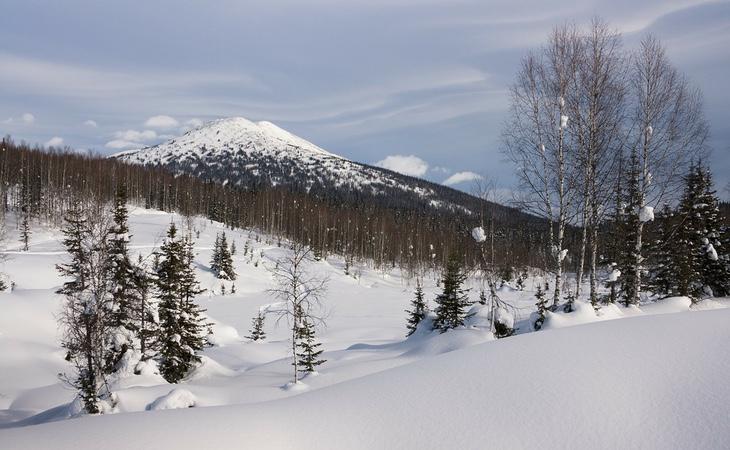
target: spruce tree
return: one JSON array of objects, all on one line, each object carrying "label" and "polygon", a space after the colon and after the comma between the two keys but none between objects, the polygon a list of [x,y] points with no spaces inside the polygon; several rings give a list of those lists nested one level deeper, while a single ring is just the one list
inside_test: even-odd
[{"label": "spruce tree", "polygon": [[223,232],[220,241],[220,248],[219,252],[220,256],[220,267],[218,277],[222,279],[234,281],[237,277],[234,268],[233,263],[232,256],[228,246],[226,234]]},{"label": "spruce tree", "polygon": [[205,336],[206,326],[201,316],[202,310],[194,303],[194,296],[202,292],[197,283],[192,265],[193,259],[192,243],[190,238],[182,239],[177,238],[177,230],[174,224],[171,224],[167,234],[167,238],[160,249],[160,258],[157,270],[156,283],[159,300],[160,334],[160,369],[163,376],[169,383],[177,383],[201,360],[198,353],[205,345]]},{"label": "spruce tree", "polygon": [[217,233],[211,265],[211,270],[213,271],[217,278],[227,280],[235,280],[237,276],[234,269],[232,257],[227,242],[226,234],[223,232],[218,234]]},{"label": "spruce tree", "polygon": [[213,273],[219,278],[220,273],[221,269],[221,256],[220,252],[221,244],[221,237],[219,233],[218,233],[215,240],[212,257],[210,264],[210,268]]},{"label": "spruce tree", "polygon": [[546,317],[546,313],[548,308],[547,295],[548,287],[544,288],[539,284],[535,296],[537,300],[536,304],[537,308],[537,314],[538,316],[533,325],[533,327],[536,331],[541,329]]},{"label": "spruce tree", "polygon": [[31,234],[32,234],[30,226],[30,207],[27,205],[23,205],[21,209],[22,220],[20,228],[20,241],[23,245],[22,251],[28,251]]},{"label": "spruce tree", "polygon": [[114,341],[110,345],[113,350],[107,363],[106,368],[107,373],[113,372],[119,362],[129,350],[134,349],[140,328],[140,318],[137,313],[141,307],[140,291],[143,287],[136,284],[144,281],[139,277],[129,255],[128,245],[130,237],[128,225],[127,194],[125,185],[119,185],[115,197],[113,209],[113,224],[109,231],[108,236],[109,253],[107,263],[110,274],[110,292],[112,300],[112,311],[110,319],[110,325],[115,331]]},{"label": "spruce tree", "polygon": [[421,280],[417,280],[416,288],[414,293],[414,297],[411,303],[411,310],[405,310],[409,315],[407,323],[407,337],[413,334],[416,330],[418,325],[425,317],[428,308],[424,299],[424,295],[420,281]]},{"label": "spruce tree", "polygon": [[265,334],[264,327],[265,315],[263,311],[259,310],[256,317],[253,318],[252,323],[252,328],[249,333],[251,334],[246,337],[254,341],[264,340],[266,336]]},{"label": "spruce tree", "polygon": [[642,237],[639,233],[639,210],[643,203],[643,195],[640,185],[640,171],[637,150],[633,149],[631,155],[631,159],[627,197],[623,210],[622,222],[624,235],[620,241],[622,245],[619,251],[620,256],[619,265],[622,275],[620,279],[624,305],[638,304],[641,282],[641,272],[643,268],[643,258],[641,254],[641,241]]},{"label": "spruce tree", "polygon": [[654,240],[650,242],[647,248],[647,252],[649,256],[650,264],[647,286],[654,294],[664,297],[672,295],[677,292],[677,282],[676,277],[677,271],[675,253],[677,248],[673,244],[675,231],[677,227],[674,213],[668,205],[665,206],[655,220],[657,228]]},{"label": "spruce tree", "polygon": [[445,273],[443,279],[443,288],[442,293],[437,296],[435,300],[437,306],[435,310],[436,317],[434,321],[433,328],[438,330],[442,333],[454,328],[464,325],[464,322],[467,317],[467,308],[471,303],[468,299],[468,290],[462,287],[467,277],[462,271],[460,262],[458,256],[452,256],[448,261]]},{"label": "spruce tree", "polygon": [[704,218],[701,210],[704,206],[699,203],[705,190],[704,181],[701,171],[693,167],[685,178],[685,190],[679,205],[677,213],[679,222],[675,232],[675,237],[672,243],[673,249],[673,276],[676,280],[676,295],[688,296],[695,300],[701,296],[703,289],[702,268],[705,257],[705,242]]},{"label": "spruce tree", "polygon": [[712,174],[708,168],[699,165],[696,169],[698,176],[702,178],[702,189],[698,201],[695,205],[695,212],[701,216],[703,223],[701,257],[700,255],[702,283],[712,291],[712,295],[719,297],[730,295],[730,259],[729,250],[726,245],[728,239],[726,230],[722,223],[722,219],[719,207],[719,200],[713,187]]},{"label": "spruce tree", "polygon": [[66,359],[73,364],[76,372],[75,377],[66,377],[67,381],[78,390],[86,412],[90,414],[95,414],[101,411],[99,403],[108,393],[105,378],[105,365],[110,353],[107,346],[111,339],[111,333],[108,324],[110,309],[110,297],[108,289],[108,273],[105,262],[106,258],[105,233],[99,223],[90,224],[79,201],[75,200],[64,218],[65,224],[62,230],[64,237],[62,243],[70,256],[70,262],[56,266],[60,275],[69,279],[57,292],[67,298],[59,318],[63,334],[62,345],[67,351]]},{"label": "spruce tree", "polygon": [[319,358],[323,351],[319,348],[322,344],[316,341],[314,324],[303,314],[302,319],[297,331],[297,347],[298,351],[296,355],[298,362],[298,370],[303,374],[315,372],[317,367],[327,361]]}]

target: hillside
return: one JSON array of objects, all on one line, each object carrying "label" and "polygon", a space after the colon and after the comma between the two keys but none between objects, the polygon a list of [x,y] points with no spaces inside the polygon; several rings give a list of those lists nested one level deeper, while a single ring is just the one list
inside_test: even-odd
[{"label": "hillside", "polygon": [[471,216],[492,208],[501,217],[521,214],[513,209],[480,200],[464,192],[381,168],[349,160],[329,152],[268,122],[252,122],[240,116],[210,122],[181,136],[152,147],[118,153],[114,157],[126,162],[151,166],[160,166],[176,173],[184,173],[225,185],[230,185],[252,190],[278,186],[283,186],[318,197],[355,203],[366,200],[375,204],[401,208],[428,208]]}]

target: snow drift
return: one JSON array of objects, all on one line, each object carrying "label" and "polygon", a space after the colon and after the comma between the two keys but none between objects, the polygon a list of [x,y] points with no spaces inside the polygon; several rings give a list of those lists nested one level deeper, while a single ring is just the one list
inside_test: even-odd
[{"label": "snow drift", "polygon": [[0,431],[3,449],[40,448],[72,449],[97,447],[103,443],[104,448],[297,448],[301,449],[444,448],[474,449],[493,448],[726,448],[730,441],[727,419],[730,409],[730,347],[730,310],[721,310],[637,317],[521,335],[494,343],[480,344],[282,400],[256,404],[101,416]]}]

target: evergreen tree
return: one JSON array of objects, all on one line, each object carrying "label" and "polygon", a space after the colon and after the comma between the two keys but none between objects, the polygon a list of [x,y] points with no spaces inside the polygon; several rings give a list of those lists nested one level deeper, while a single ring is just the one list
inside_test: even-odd
[{"label": "evergreen tree", "polygon": [[112,300],[112,311],[110,317],[110,325],[115,331],[115,336],[113,342],[109,344],[112,349],[106,368],[107,373],[113,372],[119,362],[127,352],[135,347],[140,329],[140,318],[138,313],[141,301],[140,296],[142,287],[136,284],[146,281],[139,277],[129,255],[128,244],[130,239],[128,226],[127,193],[124,185],[119,185],[116,192],[113,210],[113,224],[108,233],[108,241],[109,251],[107,263],[110,279],[109,287]]},{"label": "evergreen tree", "polygon": [[425,317],[428,308],[424,299],[424,295],[420,281],[421,280],[417,280],[416,289],[414,293],[414,297],[411,303],[411,310],[406,311],[409,315],[407,326],[408,332],[406,336],[412,335],[416,330],[418,325]]},{"label": "evergreen tree", "polygon": [[621,222],[624,235],[620,241],[622,244],[619,250],[619,265],[622,275],[620,279],[622,292],[625,306],[638,303],[641,283],[641,272],[643,268],[643,258],[641,254],[641,241],[642,237],[639,232],[639,226],[640,220],[639,211],[644,201],[640,184],[640,170],[637,150],[632,148],[629,176],[629,183],[626,202],[623,209],[623,221]]},{"label": "evergreen tree", "polygon": [[699,203],[705,190],[704,181],[701,171],[693,167],[685,178],[685,190],[679,205],[677,213],[680,221],[675,231],[675,237],[672,243],[673,249],[673,261],[672,274],[676,281],[676,295],[688,296],[696,300],[701,296],[703,289],[702,268],[705,257],[705,236],[703,210],[704,206]]},{"label": "evergreen tree", "polygon": [[302,315],[302,319],[297,331],[297,347],[298,351],[296,355],[298,361],[297,365],[301,374],[311,373],[316,371],[316,367],[327,361],[319,358],[324,351],[320,349],[321,343],[317,342],[315,336],[315,329],[312,321],[307,318],[306,315]]},{"label": "evergreen tree", "polygon": [[665,205],[663,209],[655,220],[657,227],[655,239],[649,243],[647,250],[650,262],[649,274],[647,283],[647,287],[655,294],[665,297],[672,295],[677,292],[677,285],[676,281],[677,267],[675,266],[676,256],[676,247],[673,243],[675,231],[677,227],[674,213],[668,205]]},{"label": "evergreen tree", "polygon": [[256,317],[253,318],[252,323],[252,328],[250,331],[250,335],[246,336],[253,341],[264,340],[266,336],[265,334],[264,327],[265,315],[263,311],[259,310]]},{"label": "evergreen tree", "polygon": [[159,347],[159,318],[157,305],[150,297],[150,293],[154,280],[153,276],[149,273],[143,262],[141,255],[139,255],[138,260],[133,269],[133,285],[139,301],[134,312],[139,325],[137,331],[137,335],[141,357],[143,361],[154,357]]},{"label": "evergreen tree", "polygon": [[106,230],[98,223],[90,224],[79,201],[74,202],[65,217],[63,244],[70,256],[70,262],[56,266],[61,276],[69,278],[57,292],[65,296],[66,300],[59,318],[63,332],[62,345],[67,351],[66,359],[74,365],[76,376],[65,378],[70,384],[79,390],[79,396],[83,402],[85,411],[90,414],[100,413],[100,403],[109,393],[105,378],[105,365],[109,355],[108,344],[111,338],[111,331],[109,327],[110,297],[108,287],[108,273],[106,267],[106,251],[105,240]]},{"label": "evergreen tree", "polygon": [[468,277],[462,271],[460,262],[458,256],[452,256],[448,261],[445,273],[443,279],[443,288],[442,293],[437,296],[435,301],[437,305],[435,311],[436,317],[434,321],[433,328],[444,332],[462,325],[467,317],[467,308],[471,303],[468,299],[468,290],[461,287]]},{"label": "evergreen tree", "polygon": [[23,245],[23,251],[29,251],[29,246],[30,238],[32,233],[30,227],[30,207],[27,205],[23,205],[21,209],[22,221],[20,227],[20,241]]},{"label": "evergreen tree", "polygon": [[226,234],[223,232],[216,236],[213,255],[211,263],[211,268],[217,278],[227,280],[235,280],[237,276],[234,269],[232,257],[227,242]]},{"label": "evergreen tree", "polygon": [[702,222],[702,253],[700,257],[702,282],[705,287],[709,288],[714,296],[719,297],[730,295],[730,257],[729,250],[726,245],[728,238],[726,230],[722,223],[722,219],[719,207],[720,202],[713,187],[711,171],[700,164],[696,167],[697,176],[702,178],[702,189],[695,207],[695,212],[701,216]]},{"label": "evergreen tree", "polygon": [[230,247],[230,253],[231,255],[235,255],[237,251],[235,240],[233,240]]},{"label": "evergreen tree", "polygon": [[541,328],[544,323],[548,307],[547,296],[548,287],[544,288],[539,284],[535,296],[538,302],[536,303],[537,309],[537,314],[538,316],[533,325],[533,326],[536,331],[541,329]]},{"label": "evergreen tree", "polygon": [[218,279],[221,271],[221,256],[220,252],[221,242],[221,237],[219,233],[218,233],[215,240],[214,245],[212,257],[210,264],[210,269]]},{"label": "evergreen tree", "polygon": [[163,376],[169,383],[177,383],[201,360],[198,353],[205,345],[205,325],[201,316],[202,310],[194,303],[194,296],[202,292],[197,283],[192,265],[193,259],[192,242],[190,238],[182,239],[177,238],[177,229],[172,223],[167,234],[167,238],[160,249],[160,258],[157,270],[156,283],[159,300],[160,334],[160,369]]}]

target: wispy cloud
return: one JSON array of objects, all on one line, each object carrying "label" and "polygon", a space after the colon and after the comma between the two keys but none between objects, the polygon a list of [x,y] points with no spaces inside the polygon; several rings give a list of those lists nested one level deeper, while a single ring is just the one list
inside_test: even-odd
[{"label": "wispy cloud", "polygon": [[451,186],[467,182],[479,180],[483,179],[482,175],[469,171],[464,171],[455,173],[442,182],[447,186]]}]

